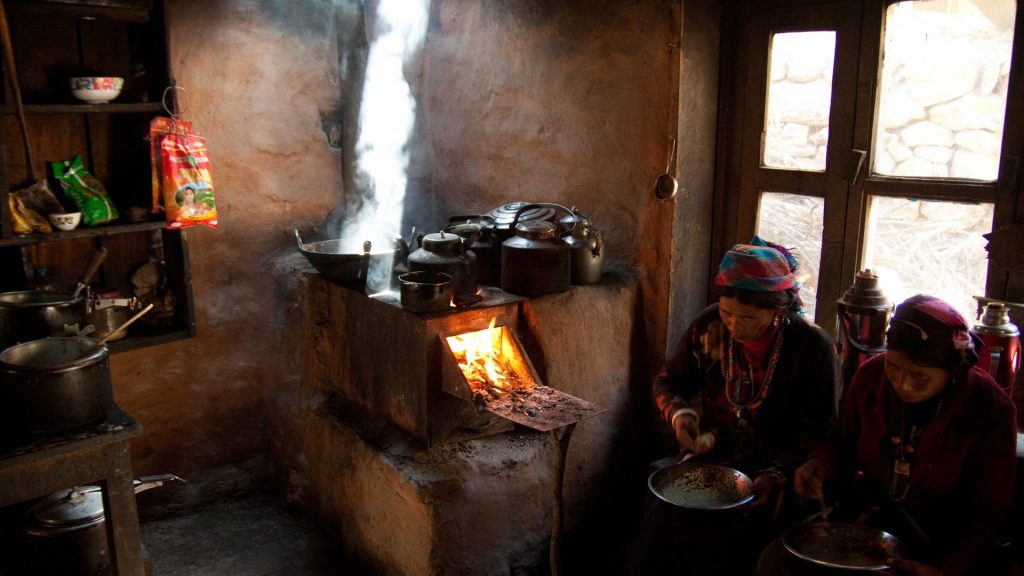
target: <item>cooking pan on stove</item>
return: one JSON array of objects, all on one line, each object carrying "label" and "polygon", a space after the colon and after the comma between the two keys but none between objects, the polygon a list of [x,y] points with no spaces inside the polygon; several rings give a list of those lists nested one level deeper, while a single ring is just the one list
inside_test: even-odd
[{"label": "cooking pan on stove", "polygon": [[688,461],[673,464],[657,470],[650,475],[648,481],[649,488],[654,495],[668,503],[684,508],[700,510],[724,510],[738,507],[748,503],[756,497],[752,490],[752,480],[740,471],[718,464]]},{"label": "cooking pan on stove", "polygon": [[302,241],[299,231],[294,231],[299,250],[321,275],[331,281],[345,286],[364,289],[370,270],[386,270],[390,273],[394,265],[399,264],[393,261],[397,252],[392,247],[386,250],[374,249],[369,240],[364,242],[336,239],[306,243]]},{"label": "cooking pan on stove", "polygon": [[800,525],[788,530],[783,536],[783,544],[788,551],[798,557],[816,564],[833,568],[869,571],[887,569],[886,559],[901,556],[902,543],[894,536],[886,532],[869,526],[834,522],[818,522]]}]

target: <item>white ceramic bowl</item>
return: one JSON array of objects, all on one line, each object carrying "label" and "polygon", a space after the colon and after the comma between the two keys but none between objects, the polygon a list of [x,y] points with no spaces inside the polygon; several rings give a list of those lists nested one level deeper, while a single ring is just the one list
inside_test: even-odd
[{"label": "white ceramic bowl", "polygon": [[74,229],[79,225],[81,218],[81,212],[72,212],[68,213],[52,213],[47,216],[54,226],[60,230],[65,231],[69,231]]},{"label": "white ceramic bowl", "polygon": [[85,102],[94,104],[110,102],[120,94],[124,82],[123,78],[117,77],[74,77],[69,79],[70,92],[77,98]]}]

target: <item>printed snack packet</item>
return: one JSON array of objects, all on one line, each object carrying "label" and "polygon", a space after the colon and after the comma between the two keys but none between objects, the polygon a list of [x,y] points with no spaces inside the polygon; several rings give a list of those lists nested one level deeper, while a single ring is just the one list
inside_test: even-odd
[{"label": "printed snack packet", "polygon": [[163,195],[163,205],[166,212],[168,228],[180,228],[201,224],[214,228],[218,225],[212,178],[210,174],[210,163],[205,139],[194,132],[187,134],[173,132],[164,136],[161,142],[162,165],[161,172]]},{"label": "printed snack packet", "polygon": [[111,222],[117,220],[118,212],[106,192],[104,186],[84,167],[80,154],[65,162],[51,163],[53,175],[59,182],[65,194],[75,202],[82,214],[82,223],[86,226],[94,226]]},{"label": "printed snack packet", "polygon": [[151,163],[152,211],[153,214],[165,212],[162,182],[162,157],[161,144],[164,136],[174,133],[194,134],[191,122],[162,116],[152,118],[149,135]]}]

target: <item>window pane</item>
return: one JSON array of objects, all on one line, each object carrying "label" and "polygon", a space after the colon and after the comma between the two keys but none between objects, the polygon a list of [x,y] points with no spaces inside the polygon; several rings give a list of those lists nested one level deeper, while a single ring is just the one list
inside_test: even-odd
[{"label": "window pane", "polygon": [[757,234],[763,239],[790,249],[801,263],[796,276],[801,284],[800,296],[803,301],[805,316],[813,322],[822,245],[824,212],[824,199],[785,193],[765,192],[760,195],[757,226]]},{"label": "window pane", "polygon": [[895,176],[970,179],[993,182],[997,177],[1011,58],[1015,0],[918,0],[894,3],[887,10],[877,119],[873,149],[873,171],[879,174]]},{"label": "window pane", "polygon": [[835,45],[835,32],[820,32],[781,33],[773,35],[769,60],[770,79],[767,96],[765,138],[762,162],[768,167],[810,171],[825,171]]},{"label": "window pane", "polygon": [[987,271],[986,242],[982,235],[991,232],[994,204],[973,204],[881,197],[871,197],[869,203],[868,226],[865,238],[865,255],[863,267],[874,270],[887,297],[896,304],[915,294],[924,293],[939,297],[953,305],[970,320],[976,317],[976,304],[971,296],[984,294]]}]

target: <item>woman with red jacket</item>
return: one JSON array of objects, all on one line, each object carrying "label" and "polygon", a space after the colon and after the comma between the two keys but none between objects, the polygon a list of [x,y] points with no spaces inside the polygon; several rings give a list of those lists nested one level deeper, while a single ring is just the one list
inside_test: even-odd
[{"label": "woman with red jacket", "polygon": [[[896,308],[887,333],[887,351],[863,363],[843,398],[839,416],[826,443],[798,468],[793,478],[797,495],[814,500],[831,493],[839,500],[830,519],[869,524],[895,535],[905,545],[904,557],[890,560],[895,573],[922,576],[992,573],[985,566],[986,555],[994,550],[997,530],[1011,505],[1016,461],[1015,407],[1008,396],[986,372],[975,366],[980,341],[969,332],[967,322],[957,311],[938,298],[918,294]],[[793,563],[782,572],[767,570],[763,573],[804,574]],[[770,558],[771,546],[762,559]]]}]

